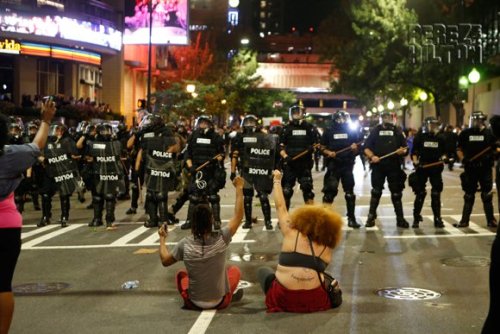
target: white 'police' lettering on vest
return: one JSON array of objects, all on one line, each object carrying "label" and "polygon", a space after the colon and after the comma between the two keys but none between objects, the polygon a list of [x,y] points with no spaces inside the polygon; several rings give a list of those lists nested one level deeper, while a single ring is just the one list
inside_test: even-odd
[{"label": "white 'police' lettering on vest", "polygon": [[172,158],[172,153],[168,152],[158,151],[159,150],[154,150],[152,151],[152,155],[153,157],[168,158]]},{"label": "white 'police' lettering on vest", "polygon": [[244,137],[243,139],[243,143],[257,143],[257,138],[255,137]]},{"label": "white 'police' lettering on vest", "polygon": [[205,138],[197,138],[196,143],[201,144],[211,144],[211,139]]},{"label": "white 'police' lettering on vest", "polygon": [[394,134],[395,133],[391,130],[382,130],[380,131],[379,132],[379,136],[393,136]]},{"label": "white 'police' lettering on vest", "polygon": [[439,147],[439,143],[437,142],[431,142],[427,141],[425,142],[424,142],[423,146],[427,148],[437,148]]},{"label": "white 'police' lettering on vest", "polygon": [[93,149],[98,149],[102,150],[106,148],[106,144],[93,144]]},{"label": "white 'police' lettering on vest", "polygon": [[476,136],[472,135],[468,137],[470,142],[474,142],[475,140],[475,142],[484,141],[484,136],[482,135],[480,135]]},{"label": "white 'police' lettering on vest", "polygon": [[250,168],[249,167],[249,172],[247,172],[251,175],[269,175],[269,170],[264,169]]},{"label": "white 'police' lettering on vest", "polygon": [[147,132],[149,133],[145,133],[143,136],[143,138],[153,138],[155,137],[155,133],[153,132]]},{"label": "white 'police' lettering on vest", "polygon": [[118,181],[118,175],[100,175],[100,180],[103,181]]},{"label": "white 'police' lettering on vest", "polygon": [[63,154],[65,155],[56,156],[58,157],[49,158],[48,161],[49,164],[53,164],[58,163],[63,161],[67,161],[68,159],[67,155]]},{"label": "white 'police' lettering on vest", "polygon": [[56,183],[59,183],[68,180],[73,179],[74,177],[73,173],[68,173],[70,174],[66,174],[58,176],[57,176],[54,178]]},{"label": "white 'police' lettering on vest", "polygon": [[151,170],[151,176],[153,176],[165,178],[170,178],[170,172],[161,171],[159,170]]},{"label": "white 'police' lettering on vest", "polygon": [[306,136],[307,134],[306,130],[292,130],[292,135],[295,136]]},{"label": "white 'police' lettering on vest", "polygon": [[260,155],[270,155],[270,149],[263,149],[255,148],[251,148],[250,151],[251,154]]},{"label": "white 'police' lettering on vest", "polygon": [[334,134],[334,139],[348,139],[348,134],[344,133],[340,133],[342,134]]},{"label": "white 'police' lettering on vest", "polygon": [[114,162],[116,161],[115,156],[99,157],[100,156],[96,157],[96,161],[99,162],[105,162],[103,163],[110,162]]}]

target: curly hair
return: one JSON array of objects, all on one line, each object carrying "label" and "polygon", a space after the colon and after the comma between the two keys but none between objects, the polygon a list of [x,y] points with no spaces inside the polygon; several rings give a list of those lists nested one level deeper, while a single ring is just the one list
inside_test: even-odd
[{"label": "curly hair", "polygon": [[210,204],[206,203],[200,203],[195,206],[192,214],[191,229],[193,236],[197,239],[202,239],[205,234],[212,231],[213,217],[212,208],[211,210]]},{"label": "curly hair", "polygon": [[342,217],[337,213],[332,210],[321,206],[309,205],[305,205],[296,209],[291,213],[290,218],[291,221],[290,226],[304,235],[308,236],[311,240],[319,244],[327,246],[333,249],[339,244],[341,237],[343,222]]}]

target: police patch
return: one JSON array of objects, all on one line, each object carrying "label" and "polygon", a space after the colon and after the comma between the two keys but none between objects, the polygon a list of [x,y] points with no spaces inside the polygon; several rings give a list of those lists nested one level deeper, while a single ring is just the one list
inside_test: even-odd
[{"label": "police patch", "polygon": [[383,130],[379,132],[379,136],[393,136],[394,134],[395,133],[391,130]]},{"label": "police patch", "polygon": [[292,135],[295,136],[306,136],[307,134],[306,130],[292,130]]},{"label": "police patch", "polygon": [[438,142],[426,142],[428,141],[424,142],[423,146],[427,148],[438,148],[439,144]]},{"label": "police patch", "polygon": [[106,144],[99,144],[95,143],[94,145],[93,143],[93,149],[97,149],[102,150],[106,148]]},{"label": "police patch", "polygon": [[469,141],[471,142],[476,141],[476,142],[480,141],[484,141],[484,137],[483,135],[475,136],[471,135],[470,137],[469,135]]},{"label": "police patch", "polygon": [[143,136],[143,138],[153,138],[155,137],[155,133],[153,132],[147,132],[149,133],[145,133]]},{"label": "police patch", "polygon": [[348,139],[348,134],[344,133],[340,134],[334,134],[334,139]]},{"label": "police patch", "polygon": [[257,143],[257,138],[255,137],[243,137],[243,143]]},{"label": "police patch", "polygon": [[196,143],[201,144],[211,144],[211,139],[205,138],[197,138]]}]

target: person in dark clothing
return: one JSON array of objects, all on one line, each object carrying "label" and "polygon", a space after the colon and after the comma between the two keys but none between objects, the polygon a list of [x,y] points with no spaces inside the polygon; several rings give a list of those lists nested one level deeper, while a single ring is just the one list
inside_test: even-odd
[{"label": "person in dark clothing", "polygon": [[458,139],[458,135],[453,131],[454,129],[452,125],[448,125],[442,133],[443,138],[444,140],[445,150],[447,157],[447,162],[448,168],[451,172],[453,169],[454,164],[457,159],[457,155],[456,154]]}]

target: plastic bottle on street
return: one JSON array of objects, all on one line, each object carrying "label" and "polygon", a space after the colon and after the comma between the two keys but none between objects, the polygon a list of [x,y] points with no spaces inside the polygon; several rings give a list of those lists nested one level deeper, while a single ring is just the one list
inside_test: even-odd
[{"label": "plastic bottle on street", "polygon": [[133,280],[135,281],[128,281],[122,284],[122,289],[135,289],[139,287],[139,281],[137,280]]}]

